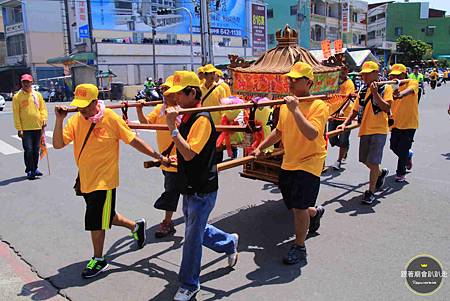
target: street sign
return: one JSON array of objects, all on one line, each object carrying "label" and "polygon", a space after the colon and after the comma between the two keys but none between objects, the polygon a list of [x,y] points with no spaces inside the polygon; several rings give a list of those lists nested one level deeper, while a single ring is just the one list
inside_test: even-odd
[{"label": "street sign", "polygon": [[89,26],[87,23],[86,25],[79,27],[79,37],[82,38],[90,38],[89,31]]}]

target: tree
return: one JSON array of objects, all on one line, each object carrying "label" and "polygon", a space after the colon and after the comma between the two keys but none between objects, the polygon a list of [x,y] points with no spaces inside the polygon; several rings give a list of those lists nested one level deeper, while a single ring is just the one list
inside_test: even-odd
[{"label": "tree", "polygon": [[397,48],[399,52],[402,52],[402,55],[398,57],[399,61],[407,65],[411,65],[412,62],[419,62],[427,57],[431,57],[432,51],[432,46],[420,40],[417,40],[410,36],[401,35],[397,40]]}]

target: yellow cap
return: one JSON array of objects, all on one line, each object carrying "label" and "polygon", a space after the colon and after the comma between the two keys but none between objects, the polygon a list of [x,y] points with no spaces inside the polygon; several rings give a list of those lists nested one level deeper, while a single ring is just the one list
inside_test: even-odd
[{"label": "yellow cap", "polygon": [[203,68],[203,72],[206,73],[215,73],[219,70],[212,65],[213,64],[207,64],[209,65],[205,65]]},{"label": "yellow cap", "polygon": [[81,84],[76,87],[75,91],[75,95],[73,100],[70,104],[70,106],[74,106],[80,108],[84,108],[88,106],[93,100],[97,100],[98,98],[98,89],[95,85],[91,84]]},{"label": "yellow cap", "polygon": [[312,67],[308,64],[303,62],[298,62],[294,64],[289,73],[285,75],[292,78],[300,78],[305,77],[311,80],[314,80],[314,75]]},{"label": "yellow cap", "polygon": [[389,75],[396,75],[405,74],[407,73],[407,69],[405,65],[401,64],[394,64],[392,67],[390,72]]},{"label": "yellow cap", "polygon": [[221,70],[217,70],[216,73],[219,77],[223,77],[223,72]]},{"label": "yellow cap", "polygon": [[173,85],[163,94],[165,95],[178,92],[189,86],[193,86],[200,87],[200,81],[198,77],[194,72],[188,71],[176,71],[174,74],[173,81]]},{"label": "yellow cap", "polygon": [[379,66],[376,62],[370,61],[368,61],[363,64],[360,74],[370,73],[376,71],[378,72],[379,70]]},{"label": "yellow cap", "polygon": [[201,66],[197,68],[197,73],[204,73],[204,66]]},{"label": "yellow cap", "polygon": [[170,88],[173,86],[173,81],[174,75],[171,75],[167,77],[165,81],[161,86],[164,86]]}]

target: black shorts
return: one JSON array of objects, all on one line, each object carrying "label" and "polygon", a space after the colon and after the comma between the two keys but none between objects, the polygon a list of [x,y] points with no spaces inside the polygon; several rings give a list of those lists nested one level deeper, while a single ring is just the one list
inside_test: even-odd
[{"label": "black shorts", "polygon": [[[340,134],[329,138],[330,145],[333,147],[336,146],[348,149],[350,144],[349,141],[350,131],[346,131]],[[328,123],[328,131],[332,131],[336,130],[339,125],[343,124],[344,121],[338,120],[330,120]]]},{"label": "black shorts", "polygon": [[83,194],[86,203],[85,224],[85,230],[88,231],[102,230],[106,230],[111,228],[113,218],[116,214],[115,210],[116,188],[111,190],[101,190],[90,192],[92,193]]},{"label": "black shorts", "polygon": [[176,211],[180,195],[177,188],[177,172],[171,172],[163,171],[164,177],[164,191],[159,198],[155,201],[154,207],[157,209],[174,212]]},{"label": "black shorts", "polygon": [[320,177],[314,175],[308,172],[301,170],[290,171],[282,169],[279,174],[279,188],[282,194],[285,205],[289,209],[295,208],[296,209],[305,209],[315,206],[320,186]]}]

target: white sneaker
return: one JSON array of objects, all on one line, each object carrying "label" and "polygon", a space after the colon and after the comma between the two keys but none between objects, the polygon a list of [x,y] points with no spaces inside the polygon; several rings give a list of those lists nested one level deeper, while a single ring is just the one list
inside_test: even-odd
[{"label": "white sneaker", "polygon": [[239,235],[236,233],[231,234],[235,239],[235,252],[229,255],[228,256],[228,265],[231,269],[232,268],[237,264],[238,259],[238,255],[239,255],[237,250],[238,248]]},{"label": "white sneaker", "polygon": [[340,170],[341,168],[341,162],[339,161],[337,161],[332,164],[332,168],[335,170]]},{"label": "white sneaker", "polygon": [[186,289],[180,287],[175,295],[173,300],[176,301],[188,301],[192,299],[200,290],[200,288],[194,291],[190,291]]}]

